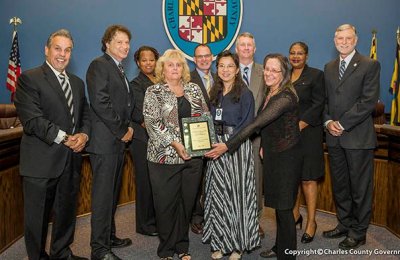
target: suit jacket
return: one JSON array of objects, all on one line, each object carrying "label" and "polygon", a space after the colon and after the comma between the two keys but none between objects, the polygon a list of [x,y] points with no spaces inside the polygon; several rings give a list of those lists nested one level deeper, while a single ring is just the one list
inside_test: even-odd
[{"label": "suit jacket", "polygon": [[375,148],[377,143],[372,114],[379,96],[380,84],[380,63],[356,52],[349,64],[341,80],[339,80],[339,57],[325,65],[325,80],[326,94],[327,98],[324,113],[324,123],[328,120],[337,120],[344,128],[343,134],[339,137],[335,137],[327,133],[326,142],[328,146],[340,146],[346,149],[371,149]]},{"label": "suit jacket", "polygon": [[128,91],[127,85],[125,81],[125,77],[121,72],[111,56],[104,54],[91,62],[86,75],[87,87],[91,111],[92,130],[87,151],[96,154],[106,154],[119,153],[123,152],[125,148],[125,143],[120,140],[127,132],[129,126],[132,126],[131,119],[133,108],[133,103],[132,90]]},{"label": "suit jacket", "polygon": [[265,99],[265,86],[263,74],[263,66],[260,64],[254,62],[253,65],[251,72],[250,80],[250,84],[249,88],[253,94],[255,102],[255,116],[262,105]]},{"label": "suit jacket", "polygon": [[18,80],[18,85],[15,98],[15,103],[24,131],[21,141],[20,156],[20,175],[25,176],[43,178],[55,178],[61,175],[66,164],[67,159],[76,158],[74,166],[80,171],[80,153],[75,153],[69,148],[62,143],[58,144],[54,142],[60,129],[68,134],[79,133],[84,133],[88,135],[90,140],[90,129],[89,110],[85,94],[84,82],[76,76],[67,72],[73,95],[75,130],[72,122],[72,118],[70,114],[65,96],[57,77],[46,62],[42,66],[23,72]]},{"label": "suit jacket", "polygon": [[148,139],[148,135],[145,128],[140,125],[144,122],[143,111],[143,106],[145,93],[148,87],[155,84],[143,73],[140,71],[139,75],[130,82],[133,91],[134,101],[134,109],[132,115],[132,120],[134,132],[134,138],[142,141],[146,143]]},{"label": "suit jacket", "polygon": [[314,68],[308,67],[306,64],[300,76],[293,84],[297,94],[299,98],[299,119],[303,121],[312,126],[317,126],[322,124],[322,113],[324,109],[325,98],[324,75],[322,71]]},{"label": "suit jacket", "polygon": [[[208,94],[206,88],[203,83],[202,79],[199,74],[197,70],[195,68],[194,70],[190,72],[191,79],[191,83],[192,82],[198,85],[201,89],[205,100],[209,109],[210,109],[210,102]],[[211,72],[212,77],[213,77],[215,83],[215,73]]]}]

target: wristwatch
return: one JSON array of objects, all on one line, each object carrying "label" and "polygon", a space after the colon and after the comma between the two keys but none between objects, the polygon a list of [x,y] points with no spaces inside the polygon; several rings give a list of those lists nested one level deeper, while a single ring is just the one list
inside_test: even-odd
[{"label": "wristwatch", "polygon": [[69,137],[69,135],[67,134],[65,134],[61,142],[64,143],[68,141]]}]

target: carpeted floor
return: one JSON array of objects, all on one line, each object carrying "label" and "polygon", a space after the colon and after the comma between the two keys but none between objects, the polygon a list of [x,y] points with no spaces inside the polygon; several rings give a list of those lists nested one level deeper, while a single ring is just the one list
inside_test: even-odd
[{"label": "carpeted floor", "polygon": [[[326,239],[322,237],[322,231],[333,228],[336,224],[336,218],[334,215],[318,212],[317,217],[318,228],[315,239],[312,243],[305,245],[299,242],[303,231],[298,229],[298,249],[301,254],[298,259],[373,259],[400,259],[400,239],[384,228],[370,225],[367,237],[367,244],[359,248],[353,252],[342,252],[342,254],[338,254],[338,243],[343,239]],[[120,237],[128,237],[132,239],[133,245],[129,247],[114,250],[115,254],[124,259],[140,260],[157,259],[156,250],[158,243],[158,238],[145,236],[135,233],[134,222],[135,224],[134,204],[129,204],[119,208],[116,215],[117,227],[117,235]],[[90,248],[89,244],[90,236],[90,216],[78,218],[75,237],[75,241],[72,247],[74,254],[82,256],[90,257]],[[266,234],[266,238],[262,240],[262,248],[268,248],[272,247],[275,237],[275,218],[273,210],[265,208],[261,220],[261,224],[264,229]],[[201,236],[190,233],[190,252],[192,255],[192,259],[210,259],[210,249],[209,245],[201,244]],[[13,260],[28,259],[26,254],[24,242],[22,238],[0,255],[0,260]],[[250,253],[244,253],[242,260],[265,259],[258,256],[262,249],[260,248]],[[384,255],[390,250],[397,250],[397,255]],[[305,215],[305,210],[301,209],[304,217]],[[322,251],[322,255],[317,254]],[[176,255],[174,259],[179,259]]]}]

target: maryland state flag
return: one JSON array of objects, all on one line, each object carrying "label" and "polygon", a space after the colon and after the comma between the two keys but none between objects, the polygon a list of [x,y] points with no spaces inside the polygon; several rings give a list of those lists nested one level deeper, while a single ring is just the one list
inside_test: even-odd
[{"label": "maryland state flag", "polygon": [[374,60],[377,60],[377,43],[376,32],[373,32],[373,37],[372,37],[370,53],[370,58]]},{"label": "maryland state flag", "polygon": [[179,0],[179,35],[183,40],[203,44],[211,43],[220,41],[225,38],[227,27],[227,0],[221,0],[217,1],[213,0]]},{"label": "maryland state flag", "polygon": [[393,95],[391,109],[391,119],[390,121],[391,125],[395,125],[399,126],[400,124],[400,103],[399,86],[400,74],[399,76],[400,62],[400,30],[398,27],[397,32],[397,33],[396,56],[394,64],[394,68],[392,77],[391,84],[389,91]]}]

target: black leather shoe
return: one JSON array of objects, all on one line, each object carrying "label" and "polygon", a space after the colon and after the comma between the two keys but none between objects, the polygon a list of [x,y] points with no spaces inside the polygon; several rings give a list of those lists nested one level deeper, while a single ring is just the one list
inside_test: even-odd
[{"label": "black leather shoe", "polygon": [[102,257],[100,258],[94,257],[92,256],[91,260],[123,260],[117,256],[112,252],[110,252],[108,253]]},{"label": "black leather shoe", "polygon": [[196,234],[202,234],[203,232],[203,227],[202,223],[192,223],[191,226],[191,231]]},{"label": "black leather shoe", "polygon": [[157,232],[141,232],[137,231],[137,233],[148,236],[157,236],[160,234]]},{"label": "black leather shoe", "polygon": [[366,243],[366,239],[365,238],[360,240],[355,239],[350,237],[346,237],[343,241],[339,243],[339,248],[344,250],[355,249]]},{"label": "black leather shoe", "polygon": [[261,257],[266,258],[273,258],[277,257],[276,251],[277,249],[275,245],[272,248],[261,252],[260,255]]},{"label": "black leather shoe", "polygon": [[88,258],[77,256],[72,254],[65,259],[67,260],[88,260]]},{"label": "black leather shoe", "polygon": [[311,236],[307,233],[305,233],[302,235],[301,242],[301,243],[305,244],[307,243],[311,243],[313,241],[314,237],[315,236]]},{"label": "black leather shoe", "polygon": [[314,234],[312,236],[306,232],[302,235],[301,242],[302,243],[304,244],[312,242],[314,238],[317,228],[317,224],[318,223],[314,222],[315,227],[314,232]]},{"label": "black leather shoe", "polygon": [[114,238],[111,238],[111,247],[114,248],[120,248],[130,246],[132,243],[131,239],[127,238],[121,239],[116,237],[112,237]]},{"label": "black leather shoe", "polygon": [[342,237],[347,236],[348,232],[349,231],[342,231],[337,228],[327,231],[324,231],[323,233],[323,237],[328,238],[338,238]]}]

